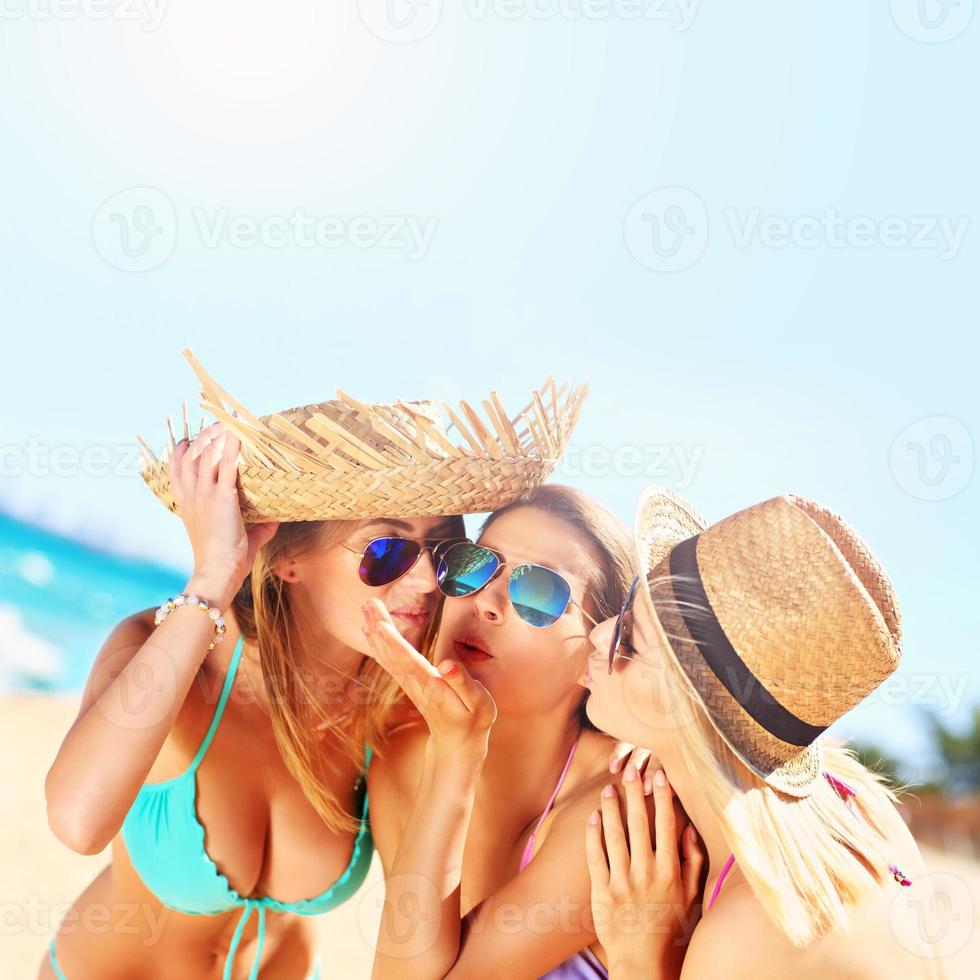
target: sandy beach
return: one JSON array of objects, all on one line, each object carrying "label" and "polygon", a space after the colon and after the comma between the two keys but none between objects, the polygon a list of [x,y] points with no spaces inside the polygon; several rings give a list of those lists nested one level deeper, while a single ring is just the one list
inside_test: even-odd
[{"label": "sandy beach", "polygon": [[[0,739],[3,779],[0,785],[0,816],[3,832],[0,842],[0,963],[3,980],[33,980],[53,929],[76,896],[107,861],[107,853],[86,857],[72,853],[50,834],[46,822],[43,789],[43,777],[78,706],[76,697],[20,694],[0,697]],[[369,876],[358,898],[317,919],[321,957],[325,976],[349,978],[369,977],[383,889],[381,868],[376,854]],[[946,926],[944,941],[951,952],[942,961],[950,980],[967,980],[976,976],[976,965],[980,960],[980,864],[936,850],[925,850],[930,874],[946,876],[961,897]]]}]

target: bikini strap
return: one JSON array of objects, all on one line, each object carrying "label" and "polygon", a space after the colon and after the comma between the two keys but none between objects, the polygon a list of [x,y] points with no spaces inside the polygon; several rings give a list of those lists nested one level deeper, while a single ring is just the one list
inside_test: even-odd
[{"label": "bikini strap", "polygon": [[732,853],[727,860],[714,886],[708,905],[708,910],[712,907],[719,894],[724,881],[734,864],[735,857]]},{"label": "bikini strap", "polygon": [[[823,775],[845,803],[848,803],[851,798],[857,797],[857,791],[851,786],[828,771],[824,771]],[[732,853],[727,860],[716,882],[707,907],[708,909],[712,907],[720,892],[723,883],[734,864],[735,857]],[[891,871],[895,866],[890,866]]]},{"label": "bikini strap", "polygon": [[232,688],[242,654],[244,636],[240,635],[227,671],[217,706],[206,734],[198,750],[187,771],[191,772],[196,771],[206,753],[217,730]]},{"label": "bikini strap", "polygon": [[570,766],[578,744],[579,738],[577,737],[571,748],[557,784],[548,802],[528,840],[521,858],[519,871],[522,871],[533,855],[533,848],[537,832],[550,811],[561,788]]}]

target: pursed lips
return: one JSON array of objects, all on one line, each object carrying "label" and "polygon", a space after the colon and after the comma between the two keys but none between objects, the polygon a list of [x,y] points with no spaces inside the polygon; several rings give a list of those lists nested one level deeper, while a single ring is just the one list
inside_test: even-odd
[{"label": "pursed lips", "polygon": [[585,668],[581,680],[582,686],[590,687],[593,681],[591,670],[593,659],[600,657],[599,648],[595,647],[587,654]]},{"label": "pursed lips", "polygon": [[455,655],[462,660],[470,662],[477,661],[484,661],[493,659],[493,655],[490,651],[488,644],[479,637],[473,634],[460,634],[454,638],[452,646]]},{"label": "pursed lips", "polygon": [[431,608],[424,606],[408,606],[400,609],[390,610],[390,615],[394,618],[414,627],[424,627],[427,623],[431,614]]}]

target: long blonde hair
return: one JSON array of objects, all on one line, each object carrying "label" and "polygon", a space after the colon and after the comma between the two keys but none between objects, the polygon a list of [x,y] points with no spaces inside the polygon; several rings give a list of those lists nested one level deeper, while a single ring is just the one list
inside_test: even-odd
[{"label": "long blonde hair", "polygon": [[[301,637],[309,633],[290,594],[292,586],[276,572],[282,561],[340,545],[361,525],[360,521],[283,522],[274,537],[259,551],[252,570],[232,603],[234,614],[244,636],[258,646],[263,677],[269,696],[271,721],[277,744],[287,767],[328,827],[335,831],[356,832],[360,825],[319,777],[323,766],[339,773],[342,761],[322,751],[322,743],[327,733],[337,737],[347,760],[362,764],[366,744],[377,749],[385,744],[393,709],[405,697],[391,675],[370,658],[364,657],[353,679],[353,690],[342,675],[334,679],[344,684],[337,693],[344,698],[343,711],[337,712],[334,697],[324,698],[321,684],[312,683],[307,671],[307,655]],[[433,615],[423,651],[427,651],[438,615]]]},{"label": "long blonde hair", "polygon": [[[666,655],[665,691],[677,730],[677,741],[684,763],[694,775],[719,818],[726,841],[759,902],[776,925],[797,947],[805,947],[830,930],[848,928],[851,910],[876,891],[890,875],[885,838],[903,823],[895,807],[898,797],[884,777],[866,768],[846,744],[824,737],[823,745],[824,771],[854,789],[856,796],[841,793],[827,778],[819,778],[808,796],[799,799],[777,791],[749,769],[718,732],[675,657]],[[651,581],[650,590],[673,589],[669,576]],[[671,637],[680,642],[690,642],[688,637]]]}]

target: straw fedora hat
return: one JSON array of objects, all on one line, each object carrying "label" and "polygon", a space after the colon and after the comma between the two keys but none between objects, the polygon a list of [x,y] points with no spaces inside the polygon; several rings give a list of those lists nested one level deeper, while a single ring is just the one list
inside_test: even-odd
[{"label": "straw fedora hat", "polygon": [[649,586],[640,593],[649,599],[665,641],[719,734],[743,763],[775,789],[799,798],[808,795],[823,771],[820,736],[825,729],[866,697],[897,668],[901,655],[900,614],[895,593],[884,571],[861,537],[835,513],[810,499],[785,494],[740,511],[708,527],[695,510],[671,492],[653,486],[642,493],[636,512],[635,533],[641,568]]},{"label": "straw fedora hat", "polygon": [[[464,400],[458,413],[444,403],[425,401],[366,404],[339,390],[336,399],[256,417],[220,386],[204,369],[188,348],[183,351],[203,387],[201,406],[240,440],[239,495],[244,523],[385,517],[421,517],[492,511],[547,479],[563,454],[587,393],[587,384],[557,386],[550,378],[521,411],[511,417],[493,391],[482,404],[488,423]],[[172,512],[179,512],[169,482],[169,460],[177,442],[168,416],[169,442],[159,460],[141,436],[142,476],[149,488]],[[184,436],[190,438],[185,402],[183,413]],[[443,415],[459,435],[450,439]]]}]

